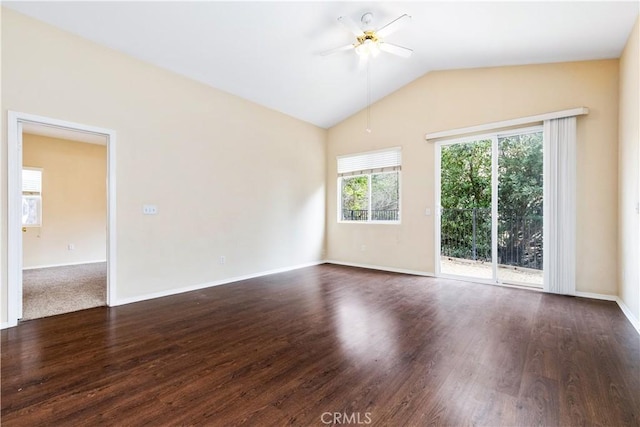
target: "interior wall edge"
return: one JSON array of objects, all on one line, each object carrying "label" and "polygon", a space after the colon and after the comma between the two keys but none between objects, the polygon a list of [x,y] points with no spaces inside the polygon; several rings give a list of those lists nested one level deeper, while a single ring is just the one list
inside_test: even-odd
[{"label": "interior wall edge", "polygon": [[43,265],[39,265],[27,267],[23,267],[23,271],[26,270],[30,270],[48,268],[64,267],[71,266],[99,263],[103,263],[107,262],[107,259],[101,259],[99,260],[93,260],[77,262],[65,263],[59,264]]},{"label": "interior wall edge", "polygon": [[436,277],[435,273],[431,272],[408,269],[376,265],[360,263],[356,263],[340,261],[336,260],[326,260],[325,263],[329,264],[346,266],[353,267],[376,270],[399,273],[421,276],[428,277]]},{"label": "interior wall edge", "polygon": [[616,297],[615,300],[622,311],[626,317],[634,327],[640,336],[640,320],[636,318],[632,312],[629,308],[620,297]]},{"label": "interior wall edge", "polygon": [[163,291],[119,299],[116,300],[112,307],[150,300],[184,293],[223,285],[232,285],[241,281],[262,277],[274,274],[287,272],[295,270],[323,264],[326,262],[321,260],[308,263],[264,271],[256,273],[232,277],[210,282],[187,286],[185,287],[169,289]]}]

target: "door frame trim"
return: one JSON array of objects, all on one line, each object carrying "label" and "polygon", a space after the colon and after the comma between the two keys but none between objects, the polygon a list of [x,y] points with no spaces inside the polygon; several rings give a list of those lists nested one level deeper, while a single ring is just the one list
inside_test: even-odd
[{"label": "door frame trim", "polygon": [[7,269],[7,323],[2,327],[12,327],[18,325],[18,321],[22,316],[22,239],[20,210],[22,197],[21,186],[22,150],[22,124],[27,123],[48,126],[98,135],[106,137],[107,157],[107,298],[107,306],[116,305],[116,166],[116,134],[115,130],[14,111],[8,111],[7,129],[8,133],[8,174],[7,181],[8,194]]},{"label": "door frame trim", "polygon": [[[500,137],[542,131],[542,124],[529,124],[528,126],[506,129],[496,129],[492,132],[462,136],[455,138],[443,139],[434,141],[435,145],[435,208],[436,212],[434,240],[435,252],[434,269],[436,277],[455,279],[502,286],[508,286],[521,288],[544,289],[524,283],[505,283],[499,280],[497,273],[497,217],[498,185],[498,141]],[[440,264],[441,258],[441,164],[442,146],[470,143],[479,140],[491,140],[492,167],[491,165],[492,208],[492,279],[486,279],[452,275],[442,273]],[[546,188],[547,184],[545,180],[543,184]]]}]

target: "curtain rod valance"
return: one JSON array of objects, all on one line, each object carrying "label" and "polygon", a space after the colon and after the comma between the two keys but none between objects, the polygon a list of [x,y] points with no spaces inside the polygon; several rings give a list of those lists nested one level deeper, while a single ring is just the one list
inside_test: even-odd
[{"label": "curtain rod valance", "polygon": [[589,111],[587,107],[578,107],[578,108],[546,113],[537,115],[484,124],[430,133],[425,134],[425,140],[430,141],[438,139],[463,136],[464,135],[510,127],[521,125],[525,125],[537,122],[541,122],[548,120],[582,115],[586,115]]}]

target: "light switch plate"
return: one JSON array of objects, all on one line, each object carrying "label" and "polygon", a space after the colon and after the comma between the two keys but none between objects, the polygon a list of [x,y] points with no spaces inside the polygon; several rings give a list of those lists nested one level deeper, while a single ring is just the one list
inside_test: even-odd
[{"label": "light switch plate", "polygon": [[155,205],[154,205],[147,204],[143,205],[143,214],[146,215],[157,215],[158,211],[158,207]]}]

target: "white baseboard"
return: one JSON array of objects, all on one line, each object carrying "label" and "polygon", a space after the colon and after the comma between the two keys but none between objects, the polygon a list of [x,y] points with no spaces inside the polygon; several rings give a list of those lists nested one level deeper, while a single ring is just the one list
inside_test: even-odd
[{"label": "white baseboard", "polygon": [[624,314],[634,327],[639,334],[640,334],[640,320],[635,317],[634,315],[625,303],[618,297],[616,297],[616,301],[619,306]]},{"label": "white baseboard", "polygon": [[217,286],[223,285],[273,274],[282,273],[303,268],[319,265],[325,263],[325,261],[318,261],[309,263],[293,266],[270,270],[252,274],[228,278],[216,281],[179,288],[171,289],[163,291],[115,300],[117,302],[111,306],[117,306],[159,298],[207,288]]},{"label": "white baseboard", "polygon": [[617,296],[614,295],[602,294],[586,292],[582,292],[576,291],[574,296],[580,297],[610,301],[616,301],[617,297]]},{"label": "white baseboard", "polygon": [[610,301],[615,301],[618,305],[625,316],[640,335],[640,321],[635,317],[631,311],[621,299],[617,296],[604,294],[600,294],[585,292],[576,292],[576,296],[581,297],[603,300]]},{"label": "white baseboard", "polygon": [[102,260],[94,260],[78,262],[58,264],[45,265],[31,266],[27,267],[23,267],[23,270],[29,270],[45,268],[63,267],[70,266],[74,266],[78,265],[98,263],[102,263],[106,262],[106,258]]},{"label": "white baseboard", "polygon": [[1,323],[0,324],[0,329],[4,329],[13,327],[17,326],[17,321],[15,324],[8,322],[3,322]]},{"label": "white baseboard", "polygon": [[430,277],[435,277],[434,273],[415,270],[397,268],[391,267],[381,266],[366,264],[354,263],[331,260],[326,260],[325,263],[339,265],[354,267],[384,271],[414,275]]}]

